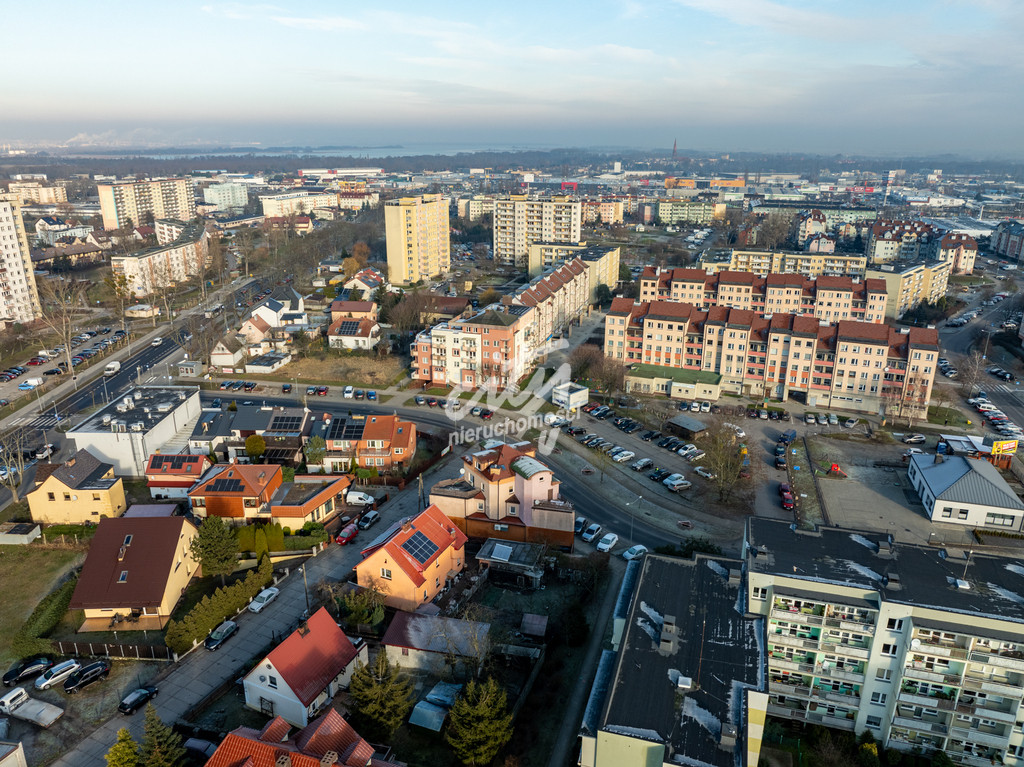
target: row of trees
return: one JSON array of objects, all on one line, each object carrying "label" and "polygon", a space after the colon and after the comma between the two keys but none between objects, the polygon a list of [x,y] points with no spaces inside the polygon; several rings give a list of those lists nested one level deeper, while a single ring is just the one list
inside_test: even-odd
[{"label": "row of trees", "polygon": [[143,738],[141,744],[135,742],[127,728],[121,728],[117,734],[117,740],[105,756],[107,767],[185,767],[187,754],[181,736],[161,720],[153,704],[146,706]]}]

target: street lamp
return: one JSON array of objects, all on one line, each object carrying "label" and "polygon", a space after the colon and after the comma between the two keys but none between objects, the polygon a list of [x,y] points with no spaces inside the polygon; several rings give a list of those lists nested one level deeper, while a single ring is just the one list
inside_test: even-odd
[{"label": "street lamp", "polygon": [[[630,542],[632,543],[634,539],[633,536],[634,531],[635,513],[631,508],[630,515]],[[635,501],[637,505],[637,510],[639,510],[640,503],[642,502],[642,495],[639,495]],[[624,505],[628,507],[633,504],[633,502],[629,502]]]}]

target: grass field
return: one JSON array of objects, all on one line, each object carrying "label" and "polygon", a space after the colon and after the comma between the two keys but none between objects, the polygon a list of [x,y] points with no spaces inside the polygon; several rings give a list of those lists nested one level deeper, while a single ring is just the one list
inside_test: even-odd
[{"label": "grass field", "polygon": [[38,546],[2,546],[0,550],[0,582],[10,585],[17,584],[17,588],[8,588],[4,600],[0,600],[0,664],[5,668],[15,659],[11,651],[11,641],[36,606],[54,587],[58,579],[72,566],[84,558],[85,547],[75,548],[46,548]]},{"label": "grass field", "polygon": [[927,419],[928,423],[944,426],[952,426],[960,428],[967,428],[968,421],[964,414],[957,408],[949,407],[929,406]]},{"label": "grass field", "polygon": [[[289,381],[295,378],[297,383],[315,383],[334,386],[350,385],[373,388],[386,388],[391,382],[404,373],[406,366],[405,358],[397,357],[337,357],[329,356],[322,360],[313,358],[294,361],[276,371],[268,378],[278,381]],[[256,380],[258,376],[248,376]]]}]

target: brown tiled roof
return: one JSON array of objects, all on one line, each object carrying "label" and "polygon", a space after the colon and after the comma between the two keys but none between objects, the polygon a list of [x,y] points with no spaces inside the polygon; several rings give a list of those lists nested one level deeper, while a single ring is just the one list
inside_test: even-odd
[{"label": "brown tiled roof", "polygon": [[613,298],[608,314],[612,315],[629,315],[632,311],[635,301],[630,298],[616,297],[618,298]]},{"label": "brown tiled roof", "polygon": [[[121,517],[101,520],[92,539],[87,557],[73,594],[70,605],[71,609],[125,608],[157,607],[161,604],[169,574],[175,565],[180,537],[191,524],[184,517]],[[130,542],[126,545],[127,536],[131,536]]]},{"label": "brown tiled roof", "polygon": [[843,340],[857,340],[875,343],[889,343],[893,329],[886,325],[845,320],[838,323],[838,339]]}]

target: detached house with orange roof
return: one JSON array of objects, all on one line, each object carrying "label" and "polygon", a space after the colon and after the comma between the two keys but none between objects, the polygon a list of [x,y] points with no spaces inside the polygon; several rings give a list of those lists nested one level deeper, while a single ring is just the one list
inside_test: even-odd
[{"label": "detached house with orange roof", "polygon": [[155,454],[150,456],[146,469],[146,480],[152,499],[187,498],[189,490],[206,472],[213,465],[207,455],[176,454]]},{"label": "detached house with orange roof", "polygon": [[262,317],[258,315],[253,315],[246,319],[241,325],[238,334],[239,340],[247,344],[259,344],[269,337],[272,329],[269,323]]},{"label": "detached house with orange roof", "polygon": [[258,520],[268,521],[272,518],[271,500],[283,481],[282,466],[273,464],[244,465],[236,464],[213,466],[188,493],[193,512],[197,517],[218,516],[224,518],[225,522],[232,524],[243,524]]},{"label": "detached house with orange roof", "polygon": [[365,558],[355,566],[359,586],[384,592],[386,605],[410,611],[430,602],[464,569],[466,536],[437,506],[432,505],[414,518],[403,520],[363,551]]},{"label": "detached house with orange roof", "polygon": [[245,702],[248,707],[271,717],[279,717],[295,726],[304,727],[330,704],[339,691],[348,687],[357,662],[368,663],[368,649],[362,638],[353,643],[338,626],[325,608],[321,608],[258,663],[243,679]]},{"label": "detached house with orange roof", "polygon": [[277,489],[270,501],[271,522],[293,529],[299,529],[307,522],[323,523],[331,519],[345,504],[345,494],[351,483],[351,477],[347,475],[333,477],[321,475],[296,475],[292,482],[283,482]]},{"label": "detached house with orange roof", "polygon": [[354,461],[358,468],[376,468],[379,473],[404,470],[409,467],[415,455],[417,443],[417,428],[414,422],[403,420],[396,416],[355,414],[349,417],[339,416],[315,422],[310,436],[321,436],[325,441],[327,448],[322,466],[329,473],[349,471]]},{"label": "detached house with orange roof", "polygon": [[228,734],[203,767],[330,767],[405,767],[399,763],[388,761],[386,755],[378,757],[374,748],[354,730],[350,724],[334,708],[329,710],[290,737],[291,725],[281,717],[276,717],[259,730],[241,726]]},{"label": "detached house with orange roof", "polygon": [[482,539],[489,538],[548,544],[571,550],[573,546],[575,513],[573,504],[561,497],[559,480],[554,477],[552,470],[537,459],[535,446],[528,442],[504,444],[464,456],[461,477],[439,482],[430,490],[430,502],[437,507],[470,538]]}]

